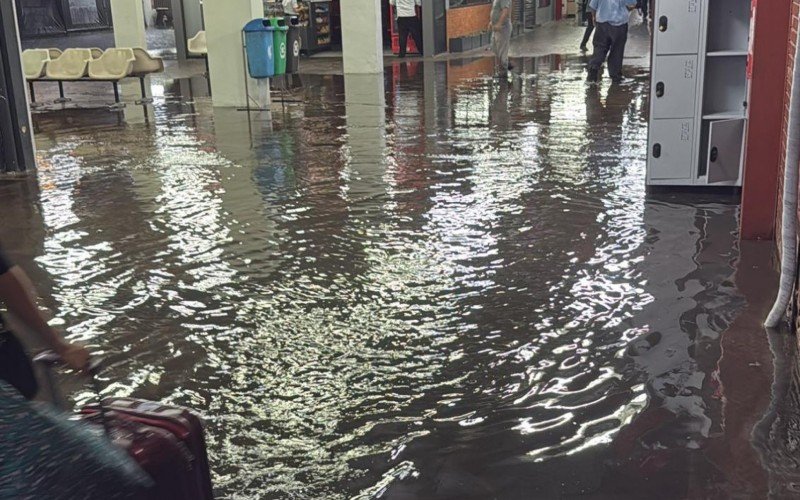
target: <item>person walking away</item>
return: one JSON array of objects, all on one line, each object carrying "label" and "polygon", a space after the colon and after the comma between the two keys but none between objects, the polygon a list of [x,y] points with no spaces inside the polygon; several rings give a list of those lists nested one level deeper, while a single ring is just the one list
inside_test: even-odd
[{"label": "person walking away", "polygon": [[298,0],[282,0],[284,14],[287,26],[290,26],[292,18],[298,17],[299,11]]},{"label": "person walking away", "polygon": [[595,28],[594,19],[592,14],[589,9],[589,4],[590,0],[583,0],[581,4],[581,14],[586,27],[582,41],[579,49],[583,52],[589,51],[587,45]]},{"label": "person walking away", "polygon": [[509,70],[514,68],[509,64],[508,57],[512,27],[511,14],[512,0],[493,0],[492,7],[490,13],[490,21],[488,27],[492,34],[491,47],[496,59],[496,67],[500,76],[506,75]]},{"label": "person walking away", "polygon": [[594,53],[589,62],[588,73],[588,81],[594,83],[598,82],[602,66],[607,60],[609,75],[614,83],[620,83],[622,79],[622,70],[624,55],[628,34],[628,25],[630,12],[636,8],[637,0],[591,0],[589,6],[594,18],[596,30],[594,41]]},{"label": "person walking away", "polygon": [[399,57],[403,59],[406,55],[409,34],[411,36],[420,54],[423,54],[423,44],[421,22],[417,15],[417,11],[416,7],[421,5],[421,0],[390,0],[390,4],[395,7],[396,14],[399,33]]}]

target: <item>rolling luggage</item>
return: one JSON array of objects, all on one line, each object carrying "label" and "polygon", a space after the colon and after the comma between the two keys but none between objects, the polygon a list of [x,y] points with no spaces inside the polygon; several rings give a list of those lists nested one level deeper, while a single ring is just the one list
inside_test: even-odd
[{"label": "rolling luggage", "polygon": [[188,492],[187,498],[202,500],[213,499],[212,486],[202,422],[196,415],[189,410],[181,407],[161,405],[157,403],[129,398],[108,398],[103,400],[102,407],[96,404],[87,406],[80,412],[85,415],[99,415],[103,408],[120,419],[131,423],[163,430],[175,438],[183,450],[187,463],[186,467],[188,475],[186,479]]},{"label": "rolling luggage", "polygon": [[[154,481],[155,487],[144,496],[143,500],[213,500],[213,493],[203,428],[200,418],[188,409],[128,398],[106,398],[95,404],[88,405],[79,411],[80,419],[101,427],[113,444],[125,450]],[[51,352],[35,357],[36,363],[47,366],[47,380],[52,392],[58,394],[48,369],[59,361]],[[92,377],[96,393],[100,394],[96,379]],[[96,366],[89,372],[93,374],[97,371]]]}]

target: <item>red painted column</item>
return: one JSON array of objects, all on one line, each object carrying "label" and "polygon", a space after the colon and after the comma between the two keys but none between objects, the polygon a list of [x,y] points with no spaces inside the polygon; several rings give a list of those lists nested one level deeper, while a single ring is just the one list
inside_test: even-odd
[{"label": "red painted column", "polygon": [[747,240],[774,239],[779,182],[783,152],[781,138],[782,134],[787,78],[787,59],[792,7],[792,0],[769,0],[756,9],[754,23],[751,60],[752,76],[748,105],[749,111],[741,212],[741,238]]},{"label": "red painted column", "polygon": [[[561,20],[562,18],[563,4],[564,0],[554,0],[555,2],[555,20]],[[523,0],[519,0],[517,1],[521,1]]]}]

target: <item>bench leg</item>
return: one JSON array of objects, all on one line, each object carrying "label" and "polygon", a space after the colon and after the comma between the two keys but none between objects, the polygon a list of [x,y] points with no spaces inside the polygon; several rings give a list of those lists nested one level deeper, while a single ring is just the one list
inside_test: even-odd
[{"label": "bench leg", "polygon": [[140,81],[141,95],[142,99],[135,103],[141,105],[153,103],[153,98],[147,96],[145,81],[145,77],[140,77],[139,79]]},{"label": "bench leg", "polygon": [[30,108],[33,109],[38,108],[42,106],[42,103],[37,102],[36,99],[34,82],[32,81],[28,81],[30,97]]},{"label": "bench leg", "polygon": [[121,103],[119,88],[119,82],[114,80],[113,84],[115,99],[115,103],[108,108],[113,111],[120,110],[125,107],[125,103]]},{"label": "bench leg", "polygon": [[64,103],[72,101],[70,100],[72,99],[68,98],[65,97],[64,86],[62,81],[58,81],[59,90],[59,94],[61,96],[53,102],[58,103]]}]

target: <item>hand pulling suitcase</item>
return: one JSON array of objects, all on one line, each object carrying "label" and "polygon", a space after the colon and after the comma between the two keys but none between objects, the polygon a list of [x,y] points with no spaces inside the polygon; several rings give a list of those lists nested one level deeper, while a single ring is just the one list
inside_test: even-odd
[{"label": "hand pulling suitcase", "polygon": [[[126,450],[153,479],[157,486],[144,498],[156,500],[213,500],[213,495],[202,421],[188,409],[128,398],[107,398],[97,404],[89,405],[81,410],[82,419],[104,427],[109,439],[116,445]],[[57,356],[48,352],[36,357],[38,363],[51,366],[59,361]],[[99,397],[100,391],[94,375],[97,371],[97,362],[91,372],[94,387]],[[52,390],[56,390],[48,369],[45,373]]]}]

